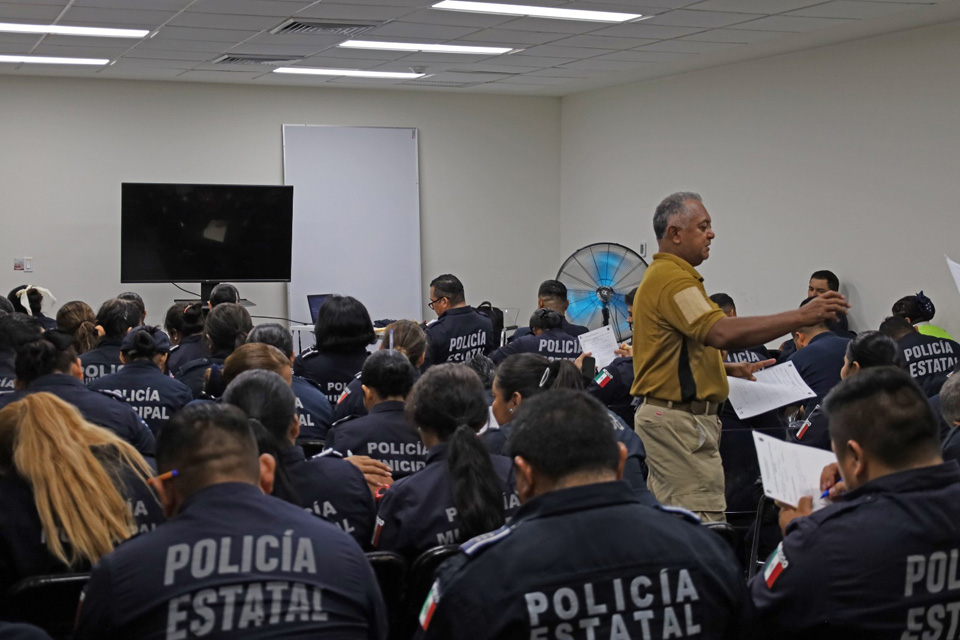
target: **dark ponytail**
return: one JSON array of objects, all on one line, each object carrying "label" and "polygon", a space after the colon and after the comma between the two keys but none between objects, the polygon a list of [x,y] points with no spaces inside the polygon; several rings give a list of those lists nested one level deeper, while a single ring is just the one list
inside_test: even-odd
[{"label": "dark ponytail", "polygon": [[36,288],[31,288],[27,290],[26,295],[30,309],[32,315],[36,316],[40,315],[42,308],[43,295]]},{"label": "dark ponytail", "polygon": [[120,340],[133,327],[139,326],[142,318],[139,308],[131,301],[114,298],[103,303],[98,310],[96,317],[96,322],[104,331],[104,339]]},{"label": "dark ponytail", "polygon": [[130,360],[147,359],[151,360],[158,355],[169,351],[169,344],[164,336],[157,336],[161,329],[151,326],[144,326],[132,330],[131,334],[125,338],[120,351]]},{"label": "dark ponytail", "polygon": [[78,358],[77,352],[73,345],[73,338],[69,334],[59,330],[51,330],[43,334],[39,339],[21,346],[17,351],[15,366],[17,379],[28,385],[39,377],[53,373],[69,373],[72,365]]},{"label": "dark ponytail", "polygon": [[206,315],[202,304],[198,302],[189,305],[175,304],[169,308],[165,316],[164,325],[167,332],[177,331],[181,337],[186,337],[198,334],[202,332],[204,328],[204,323]]},{"label": "dark ponytail", "polygon": [[581,390],[585,387],[582,374],[570,360],[550,360],[538,354],[527,353],[511,355],[500,364],[497,370],[497,386],[503,391],[504,397],[509,398],[516,392],[524,399],[527,399],[549,389],[559,388]]},{"label": "dark ponytail", "polygon": [[503,490],[487,450],[476,433],[488,420],[488,411],[482,384],[476,374],[465,366],[454,364],[444,364],[430,368],[413,387],[407,401],[406,413],[411,422],[449,445],[448,466],[453,483],[454,504],[459,514],[461,539],[470,538],[502,526],[505,520],[503,509]]}]

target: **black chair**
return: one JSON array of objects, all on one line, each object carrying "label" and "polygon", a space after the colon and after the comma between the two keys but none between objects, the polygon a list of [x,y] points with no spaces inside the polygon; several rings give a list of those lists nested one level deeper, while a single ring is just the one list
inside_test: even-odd
[{"label": "black chair", "polygon": [[726,522],[704,522],[703,526],[717,534],[729,547],[742,565],[742,537],[739,531],[733,526]]},{"label": "black chair", "polygon": [[402,598],[407,576],[408,565],[406,560],[399,554],[387,551],[373,551],[365,554],[373,569],[387,608],[388,620],[392,629],[399,617]]},{"label": "black chair", "polygon": [[15,584],[7,593],[3,603],[4,617],[11,620],[28,623],[43,629],[54,638],[69,638],[72,634],[81,593],[89,578],[90,573],[32,576]]},{"label": "black chair", "polygon": [[322,452],[325,448],[325,441],[321,440],[298,440],[297,443],[304,451],[306,458],[308,459]]},{"label": "black chair", "polygon": [[747,568],[747,578],[752,578],[763,566],[767,558],[775,546],[782,538],[779,527],[778,516],[778,508],[772,499],[763,496],[759,499],[755,524],[751,534],[752,538],[751,542]]},{"label": "black chair", "polygon": [[444,545],[429,549],[421,554],[412,564],[409,574],[409,578],[401,609],[401,615],[391,635],[391,640],[407,640],[415,634],[420,612],[423,604],[435,579],[436,572],[442,562],[459,553],[460,545]]}]

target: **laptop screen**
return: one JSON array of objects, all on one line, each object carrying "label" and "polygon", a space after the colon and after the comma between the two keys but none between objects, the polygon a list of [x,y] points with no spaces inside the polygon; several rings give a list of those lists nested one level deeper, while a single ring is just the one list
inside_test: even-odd
[{"label": "laptop screen", "polygon": [[322,304],[331,294],[315,294],[306,296],[310,310],[312,322],[316,325],[319,309]]}]

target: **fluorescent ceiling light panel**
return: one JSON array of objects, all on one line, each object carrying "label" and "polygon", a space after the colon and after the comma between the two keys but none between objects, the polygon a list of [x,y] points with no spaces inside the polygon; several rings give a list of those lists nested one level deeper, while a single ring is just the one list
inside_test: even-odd
[{"label": "fluorescent ceiling light panel", "polygon": [[305,67],[284,67],[273,70],[274,72],[280,73],[314,75],[337,76],[368,78],[405,79],[414,79],[423,77],[427,74],[420,73],[373,71],[369,71],[346,69],[312,68]]},{"label": "fluorescent ceiling light panel", "polygon": [[437,44],[427,44],[354,40],[350,40],[337,45],[340,47],[349,48],[383,50],[464,54],[487,55],[500,55],[513,51],[513,49],[504,47],[470,46]]},{"label": "fluorescent ceiling light panel", "polygon": [[642,17],[642,14],[635,14],[599,11],[580,10],[546,7],[452,0],[445,0],[432,6],[436,9],[506,15],[603,22],[624,22]]},{"label": "fluorescent ceiling light panel", "polygon": [[0,23],[0,32],[65,35],[80,36],[110,37],[127,38],[142,38],[149,34],[150,30],[67,26],[53,25],[38,25],[11,23]]},{"label": "fluorescent ceiling light panel", "polygon": [[105,65],[109,63],[109,59],[76,58],[60,57],[27,56],[7,55],[0,55],[0,63],[27,63],[50,64],[89,65]]}]

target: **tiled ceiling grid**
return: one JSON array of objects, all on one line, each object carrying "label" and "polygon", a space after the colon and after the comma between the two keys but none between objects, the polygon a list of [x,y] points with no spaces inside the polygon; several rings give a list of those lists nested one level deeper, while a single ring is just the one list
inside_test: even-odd
[{"label": "tiled ceiling grid", "polygon": [[[939,3],[934,0],[501,0],[505,3],[644,14],[640,21],[618,24],[444,11],[430,8],[437,0],[78,0],[22,0],[18,2],[0,2],[0,22],[150,29],[152,35],[138,40],[109,38],[0,33],[0,54],[70,57],[107,58],[112,62],[104,67],[0,64],[0,73],[58,75],[114,78],[341,86],[456,87],[464,91],[529,92],[604,76],[615,82],[616,75],[674,62],[706,58],[719,51],[761,43],[796,34],[879,18]],[[379,24],[356,39],[366,40],[469,45],[508,46],[521,51],[498,56],[349,49],[338,47],[348,36],[270,34],[271,30],[290,18]],[[349,78],[332,76],[283,76],[271,72],[276,66],[212,63],[225,54],[289,57],[293,66],[405,72],[415,68],[430,75],[419,80]]]}]

